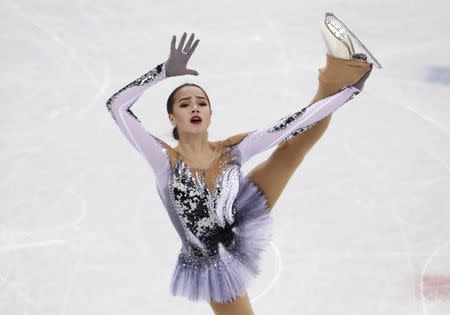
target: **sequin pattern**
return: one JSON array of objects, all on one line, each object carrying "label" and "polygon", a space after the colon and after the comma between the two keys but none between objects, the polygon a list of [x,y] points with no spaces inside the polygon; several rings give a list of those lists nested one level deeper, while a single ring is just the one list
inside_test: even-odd
[{"label": "sequin pattern", "polygon": [[220,242],[226,247],[231,245],[234,237],[233,228],[237,223],[235,219],[235,212],[234,201],[239,188],[240,174],[240,166],[235,160],[231,159],[225,162],[221,158],[220,172],[216,178],[214,187],[211,191],[208,187],[205,180],[205,173],[209,170],[191,170],[186,163],[177,157],[175,166],[171,173],[169,181],[169,190],[173,204],[182,224],[193,251],[196,256],[210,257],[217,254]]},{"label": "sequin pattern", "polygon": [[293,138],[297,135],[302,133],[310,129],[316,125],[319,121],[316,122],[311,124],[306,127],[297,129],[289,134],[282,142],[288,141],[289,140]]},{"label": "sequin pattern", "polygon": [[[125,90],[133,86],[141,86],[152,82],[162,71],[163,67],[163,63],[161,63],[137,79],[133,81],[115,93],[107,100],[106,105],[107,108],[115,120],[117,119],[112,114],[112,108],[111,106],[116,97]],[[134,104],[132,103],[128,105],[127,111],[136,119],[140,122],[138,118],[137,118],[130,109],[130,107]]]},{"label": "sequin pattern", "polygon": [[306,110],[306,107],[301,110],[285,117],[279,120],[282,121],[268,130],[268,132],[272,133],[275,132],[286,129],[286,128],[300,117],[301,117]]},{"label": "sequin pattern", "polygon": [[[281,122],[277,124],[268,130],[269,133],[277,132],[281,130],[285,130],[286,128],[300,117],[302,116],[305,111],[306,111],[307,107],[306,107],[301,110],[285,117],[280,120]],[[295,130],[292,132],[281,141],[282,142],[288,141],[297,135],[302,133],[310,129],[316,125],[319,121],[317,121],[305,127],[299,128]]]}]

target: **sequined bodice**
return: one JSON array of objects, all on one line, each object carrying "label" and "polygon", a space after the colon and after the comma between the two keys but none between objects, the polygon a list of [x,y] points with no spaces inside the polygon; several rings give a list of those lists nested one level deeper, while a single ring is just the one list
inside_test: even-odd
[{"label": "sequined bodice", "polygon": [[188,239],[195,249],[205,255],[213,255],[217,249],[217,242],[221,242],[226,246],[232,239],[232,228],[236,224],[234,216],[235,212],[234,201],[239,189],[240,171],[240,164],[230,155],[229,149],[219,157],[217,165],[205,170],[191,169],[185,161],[178,155],[169,180],[169,190],[174,208],[179,216]]}]

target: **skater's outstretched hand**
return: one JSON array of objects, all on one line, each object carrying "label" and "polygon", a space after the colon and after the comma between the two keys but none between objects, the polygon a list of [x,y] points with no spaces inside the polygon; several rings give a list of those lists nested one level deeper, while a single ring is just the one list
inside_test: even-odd
[{"label": "skater's outstretched hand", "polygon": [[370,64],[370,68],[361,78],[357,83],[356,83],[352,85],[360,90],[360,93],[363,90],[365,82],[369,76],[373,68],[373,64],[371,62]]},{"label": "skater's outstretched hand", "polygon": [[199,43],[199,39],[197,39],[191,47],[194,37],[194,33],[192,33],[185,47],[183,48],[187,34],[185,31],[182,36],[179,44],[177,48],[175,48],[175,43],[176,39],[175,34],[172,38],[170,50],[170,55],[165,65],[166,75],[167,77],[183,75],[189,74],[194,75],[200,74],[196,71],[191,69],[187,69],[187,63]]}]

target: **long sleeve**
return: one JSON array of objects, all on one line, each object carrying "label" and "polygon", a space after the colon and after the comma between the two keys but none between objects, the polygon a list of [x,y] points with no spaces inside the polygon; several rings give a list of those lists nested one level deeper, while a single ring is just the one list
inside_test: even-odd
[{"label": "long sleeve", "polygon": [[156,175],[160,175],[163,171],[167,171],[170,166],[170,162],[166,151],[160,140],[151,134],[144,128],[139,120],[130,109],[133,104],[137,101],[147,88],[166,78],[165,67],[165,63],[161,63],[137,79],[125,86],[113,95],[107,100],[106,105],[114,120],[126,138],[132,145],[148,162]]},{"label": "long sleeve", "polygon": [[339,92],[328,97],[320,100],[294,113],[284,117],[268,127],[252,131],[246,134],[237,145],[241,158],[242,165],[253,156],[270,148],[292,137],[309,129],[321,120],[326,117],[352,98],[356,94],[361,90],[353,86],[349,86],[344,88]]}]

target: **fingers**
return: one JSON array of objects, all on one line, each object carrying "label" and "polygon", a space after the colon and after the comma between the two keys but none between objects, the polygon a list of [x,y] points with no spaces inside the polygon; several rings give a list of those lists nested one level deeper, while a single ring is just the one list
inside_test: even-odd
[{"label": "fingers", "polygon": [[200,40],[198,38],[194,43],[192,47],[187,53],[188,57],[190,58],[190,57],[195,50]]},{"label": "fingers", "polygon": [[186,53],[188,52],[192,43],[194,37],[194,33],[192,33],[183,51]]},{"label": "fingers", "polygon": [[[187,36],[187,32],[184,32],[176,49],[177,51],[185,53],[191,56],[198,44],[199,40],[198,38],[195,42],[193,46],[191,48],[191,45],[194,39],[194,33],[191,33],[191,35],[185,47],[183,48],[185,40]],[[177,36],[173,35],[171,43],[171,47],[170,49],[171,53],[173,53],[175,49],[176,41],[176,37]]]},{"label": "fingers", "polygon": [[173,53],[175,49],[175,45],[176,39],[175,35],[173,35],[171,43],[170,51],[171,55]]},{"label": "fingers", "polygon": [[187,69],[186,72],[186,74],[196,75],[200,74],[195,70],[191,69]]},{"label": "fingers", "polygon": [[357,83],[353,84],[353,86],[357,88],[361,91],[363,90],[365,82],[369,76],[373,68],[373,64],[370,64],[370,68],[361,78]]},{"label": "fingers", "polygon": [[181,38],[179,45],[177,49],[178,51],[182,52],[182,48],[184,44],[187,34],[188,33],[184,32]]}]

